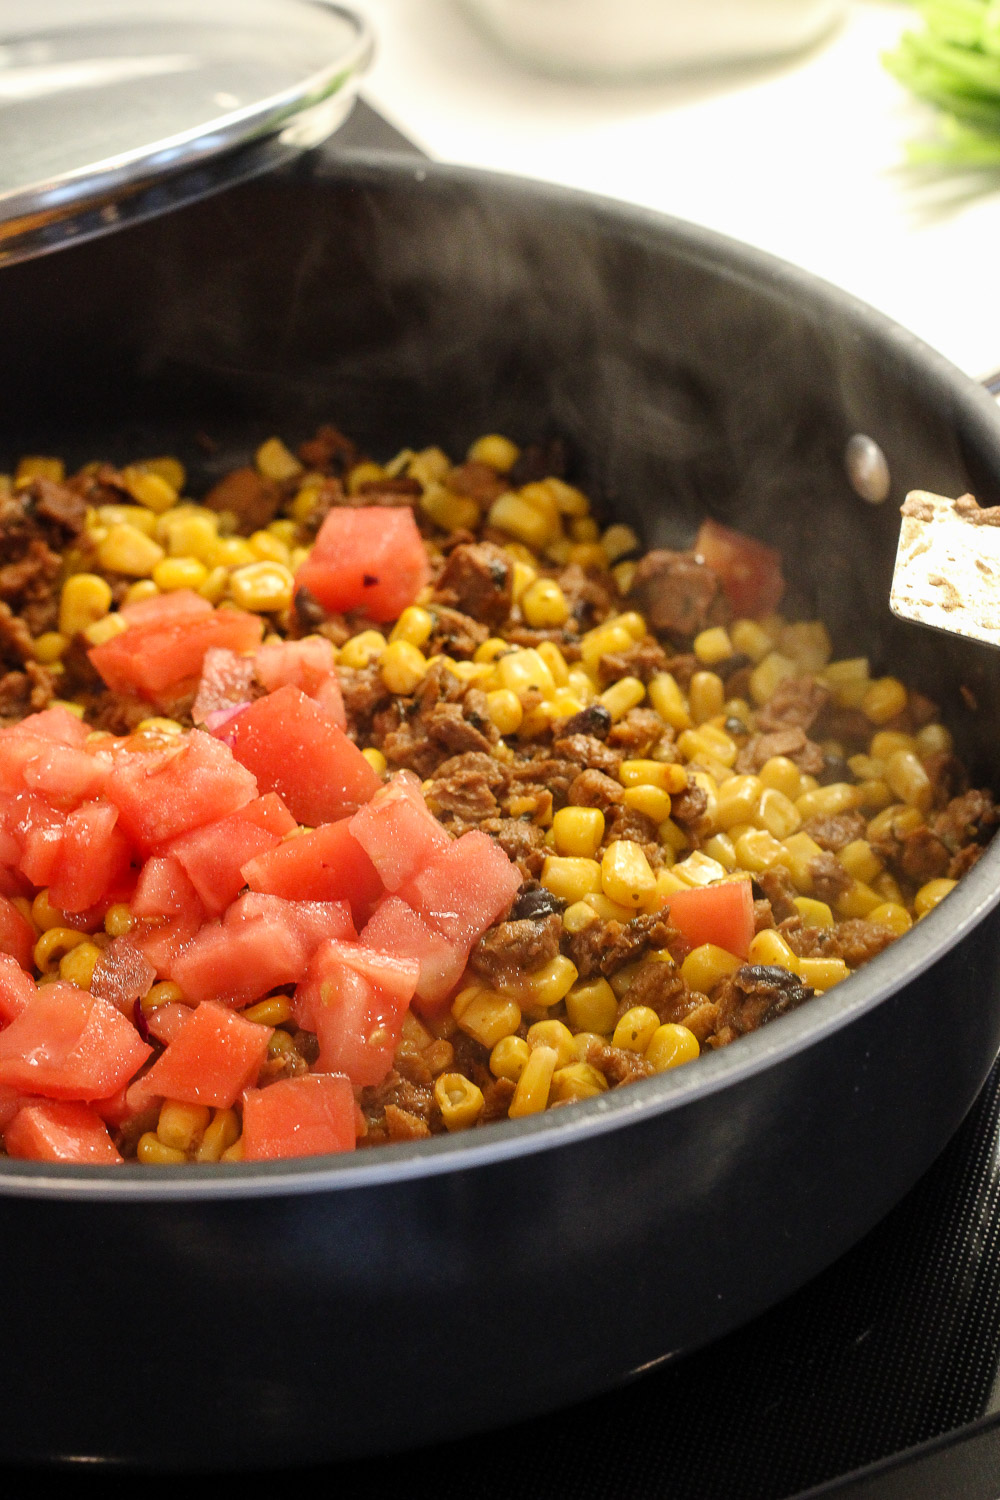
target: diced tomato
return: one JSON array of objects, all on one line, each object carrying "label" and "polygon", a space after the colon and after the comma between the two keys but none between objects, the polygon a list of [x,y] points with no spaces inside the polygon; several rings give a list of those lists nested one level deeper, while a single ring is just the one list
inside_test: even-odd
[{"label": "diced tomato", "polygon": [[27,971],[28,965],[21,965],[16,958],[6,952],[0,952],[0,1022],[6,1023],[11,1021],[24,1009],[37,993],[37,986],[32,976]]},{"label": "diced tomato", "polygon": [[217,739],[195,729],[183,737],[178,746],[155,751],[127,750],[120,754],[105,789],[105,796],[118,808],[123,829],[144,852],[238,810],[255,797],[256,785],[253,775]]},{"label": "diced tomato", "polygon": [[362,925],[375,902],[383,893],[382,883],[368,856],[351,834],[348,819],[323,825],[283,842],[272,850],[253,859],[242,867],[242,874],[251,890],[298,900],[321,901],[349,901],[355,924]]},{"label": "diced tomato", "polygon": [[130,905],[133,916],[140,919],[171,917],[190,914],[196,916],[199,924],[204,920],[204,908],[186,871],[172,855],[150,857],[142,867]]},{"label": "diced tomato", "polygon": [[485,930],[506,913],[521,885],[521,875],[499,846],[480,830],[470,830],[451,843],[400,891],[399,895],[421,915],[426,922],[455,944],[468,950]]},{"label": "diced tomato", "polygon": [[36,1096],[29,1095],[8,1086],[0,1085],[0,1135],[10,1122],[25,1104],[37,1102]]},{"label": "diced tomato", "polygon": [[361,611],[376,622],[394,619],[414,600],[431,576],[426,551],[410,507],[335,507],[329,511],[319,531],[312,550],[296,573],[296,587],[306,587],[329,612]]},{"label": "diced tomato", "polygon": [[783,595],[785,586],[779,552],[756,539],[745,535],[707,518],[700,527],[694,543],[694,550],[719,578],[725,594],[736,615],[752,618],[765,616],[775,610]]},{"label": "diced tomato", "polygon": [[193,1008],[178,1002],[171,1002],[156,1007],[145,1017],[150,1034],[164,1046],[172,1042],[195,1013]]},{"label": "diced tomato", "polygon": [[17,738],[24,736],[37,737],[48,742],[80,747],[86,743],[91,729],[78,715],[58,705],[31,715],[0,732],[0,736]]},{"label": "diced tomato", "polygon": [[318,1066],[322,1072],[344,1072],[357,1086],[379,1083],[389,1070],[405,1016],[419,976],[419,962],[347,943],[328,941],[315,952],[306,980],[295,992],[295,1014],[299,1024],[316,1031],[320,1046]]},{"label": "diced tomato", "polygon": [[105,801],[89,801],[77,808],[67,816],[57,860],[49,875],[49,898],[53,906],[68,912],[82,911],[95,905],[107,891],[122,881],[129,866],[132,851],[129,840],[120,826],[118,808]]},{"label": "diced tomato", "polygon": [[245,883],[240,867],[255,856],[279,844],[284,834],[295,827],[295,821],[279,797],[272,792],[256,799],[228,817],[205,825],[173,841],[169,846],[169,854],[182,865],[209,914],[218,915],[233,901]]},{"label": "diced tomato", "polygon": [[36,939],[35,931],[14,903],[4,896],[0,896],[0,958],[10,954],[22,969],[26,970],[31,967],[33,950]]},{"label": "diced tomato", "polygon": [[355,942],[357,934],[347,902],[292,901],[272,895],[246,891],[228,910],[225,917],[225,925],[253,920],[258,917],[267,916],[283,921],[301,945],[307,961],[321,942],[331,939]]},{"label": "diced tomato", "polygon": [[[90,662],[111,689],[120,693],[135,692],[150,701],[164,700],[199,679],[206,652],[212,647],[226,648],[242,654],[258,647],[264,630],[260,616],[232,609],[180,612],[166,617],[161,609],[151,617],[122,611],[131,622],[128,629],[88,651]],[[177,601],[177,593],[160,597]],[[151,605],[158,601],[141,601]]]},{"label": "diced tomato", "polygon": [[174,624],[184,619],[194,619],[207,616],[213,612],[213,606],[201,595],[190,588],[155,594],[150,598],[127,603],[121,607],[120,613],[133,627],[140,626]]},{"label": "diced tomato", "polygon": [[92,1165],[122,1164],[123,1159],[112,1142],[105,1123],[97,1112],[86,1104],[62,1100],[41,1100],[23,1106],[4,1130],[4,1143],[9,1156],[20,1159]]},{"label": "diced tomato", "polygon": [[295,686],[321,706],[341,729],[346,729],[346,714],[338,679],[336,675],[334,650],[331,643],[322,636],[308,636],[298,640],[273,641],[261,646],[254,657],[254,668],[259,682],[269,693],[287,685]]},{"label": "diced tomato", "polygon": [[91,993],[109,1001],[122,1013],[130,1016],[135,1000],[147,994],[156,977],[156,969],[136,941],[126,935],[115,938],[103,951],[95,966],[90,985]]},{"label": "diced tomato", "polygon": [[88,1101],[108,1097],[136,1073],[152,1049],[140,1039],[133,1025],[106,1001],[74,986],[57,981],[41,987],[22,1010],[0,1034],[0,1083],[48,1097]]},{"label": "diced tomato", "polygon": [[225,1006],[209,1001],[199,1005],[146,1074],[129,1088],[127,1097],[131,1107],[140,1109],[159,1096],[219,1108],[229,1108],[236,1102],[243,1090],[254,1083],[266,1057],[268,1044],[273,1029],[247,1020]]},{"label": "diced tomato", "polygon": [[36,887],[47,886],[59,854],[65,817],[49,805],[46,799],[37,794],[21,793],[8,800],[3,809],[5,829],[16,843],[20,852],[18,861],[21,872]]},{"label": "diced tomato", "polygon": [[754,935],[753,895],[749,878],[729,881],[720,881],[704,887],[694,887],[673,893],[667,898],[666,907],[670,922],[694,948],[709,942],[741,958],[747,957],[750,943]]},{"label": "diced tomato", "polygon": [[203,725],[212,715],[235,706],[244,706],[253,697],[254,658],[241,655],[227,648],[211,647],[206,651],[203,661],[200,681],[191,712],[194,724]]},{"label": "diced tomato", "polygon": [[333,722],[327,713],[295,687],[286,686],[254,702],[232,722],[230,737],[234,758],[253,773],[261,792],[278,791],[297,821],[311,826],[332,821],[354,811],[369,799],[381,784],[378,774],[357,748]]},{"label": "diced tomato", "polygon": [[396,891],[450,845],[451,839],[429,810],[416,777],[404,771],[376,793],[371,800],[354,815],[349,824],[351,834],[367,852],[387,890]]},{"label": "diced tomato", "polygon": [[327,1074],[311,1074],[280,1080],[264,1089],[248,1089],[243,1098],[243,1148],[245,1160],[263,1160],[324,1154],[353,1150],[356,1142],[356,1115],[353,1089],[348,1078]]},{"label": "diced tomato", "polygon": [[52,803],[61,808],[72,808],[82,802],[99,796],[112,768],[112,756],[106,751],[91,751],[63,744],[51,744],[25,765],[23,778],[26,790],[43,793]]},{"label": "diced tomato", "polygon": [[416,960],[421,967],[413,1000],[414,1009],[425,1015],[439,1014],[457,986],[466,966],[469,949],[454,943],[432,928],[410,907],[397,896],[388,896],[381,901],[372,917],[361,933],[361,946]]},{"label": "diced tomato", "polygon": [[246,1005],[279,986],[297,982],[305,971],[306,961],[301,942],[295,936],[286,920],[272,916],[262,916],[247,922],[213,923],[202,928],[172,964],[171,974],[189,1002],[218,1001],[234,1007]]},{"label": "diced tomato", "polygon": [[202,927],[204,915],[196,916],[192,913],[185,913],[158,923],[148,925],[141,922],[129,935],[153,966],[159,979],[173,980],[175,965],[190,945]]},{"label": "diced tomato", "polygon": [[127,1089],[124,1085],[112,1095],[105,1099],[91,1101],[90,1106],[100,1117],[107,1124],[115,1128],[120,1128],[137,1113],[127,1104]]}]

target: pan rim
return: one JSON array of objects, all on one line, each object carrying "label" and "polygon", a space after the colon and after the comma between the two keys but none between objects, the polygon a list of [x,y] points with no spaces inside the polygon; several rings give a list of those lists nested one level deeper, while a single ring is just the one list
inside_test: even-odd
[{"label": "pan rim", "polygon": [[[0,1197],[119,1203],[234,1201],[394,1186],[425,1178],[502,1166],[511,1160],[575,1145],[686,1107],[789,1061],[885,1003],[954,948],[1000,904],[1000,834],[946,902],[862,970],[807,1005],[699,1061],[697,1069],[674,1069],[561,1110],[495,1123],[454,1139],[446,1136],[343,1156],[308,1157],[273,1162],[162,1167],[153,1172],[137,1165],[94,1167],[0,1160]],[[315,184],[412,179],[414,184],[466,185],[523,201],[537,199],[564,210],[612,220],[619,231],[654,234],[732,278],[809,306],[816,315],[833,307],[858,335],[870,338],[908,367],[919,363],[921,378],[934,384],[954,415],[973,421],[977,436],[993,449],[1000,477],[1000,413],[988,392],[919,337],[852,294],[769,253],[688,221],[605,197],[504,174],[422,161],[382,152],[354,151],[294,164],[285,175]]]}]

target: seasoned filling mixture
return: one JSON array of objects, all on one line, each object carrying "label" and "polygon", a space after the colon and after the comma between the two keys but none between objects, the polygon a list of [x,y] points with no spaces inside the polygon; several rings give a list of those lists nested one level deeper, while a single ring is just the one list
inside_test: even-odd
[{"label": "seasoned filling mixture", "polygon": [[523,448],[496,434],[479,439],[459,464],[434,447],[376,464],[330,426],[292,452],[276,437],[194,503],[176,458],[87,466],[68,478],[59,460],[28,456],[0,485],[0,1133],[9,1156],[94,1163],[258,1160],[411,1140],[559,1107],[697,1058],[796,1008],[878,954],[939,902],[978,858],[999,817],[990,792],[972,789],[934,704],[893,676],[872,676],[866,658],[836,659],[824,624],[783,618],[781,561],[770,547],[706,520],[689,550],[646,552],[628,525],[601,526],[554,443]]}]

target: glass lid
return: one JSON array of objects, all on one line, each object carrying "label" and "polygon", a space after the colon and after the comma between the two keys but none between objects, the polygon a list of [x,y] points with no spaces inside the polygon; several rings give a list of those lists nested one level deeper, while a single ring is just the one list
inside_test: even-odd
[{"label": "glass lid", "polygon": [[358,81],[372,55],[372,36],[359,16],[326,0],[4,0],[0,5],[0,266],[168,209],[274,166],[325,139],[349,113]]}]

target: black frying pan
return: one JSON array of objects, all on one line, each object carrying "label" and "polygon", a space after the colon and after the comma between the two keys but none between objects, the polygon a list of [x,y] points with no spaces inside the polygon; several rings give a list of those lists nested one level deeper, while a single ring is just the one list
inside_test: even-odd
[{"label": "black frying pan", "polygon": [[[543,1117],[351,1157],[229,1168],[95,1171],[0,1161],[0,1361],[6,1370],[0,1460],[98,1456],[147,1465],[256,1465],[384,1450],[485,1428],[585,1396],[647,1364],[701,1345],[788,1294],[858,1239],[923,1172],[964,1117],[1000,1044],[996,847],[916,930],[830,994],[700,1063]],[[271,431],[294,440],[332,418],[380,456],[435,440],[458,454],[478,432],[498,429],[522,440],[557,431],[570,442],[578,481],[653,542],[687,542],[705,512],[781,545],[795,590],[788,608],[828,621],[841,654],[864,653],[940,700],[977,779],[997,781],[997,658],[986,649],[900,625],[887,611],[899,502],[911,486],[1000,500],[1000,421],[987,395],[887,320],[800,272],[690,226],[592,199],[461,170],[361,158],[322,158],[107,239],[0,272],[0,469],[20,451],[62,452],[70,461],[176,450],[204,481]],[[860,430],[882,445],[894,480],[889,504],[865,506],[845,480],[844,443]],[[199,430],[222,442],[211,461],[192,442]]]}]

